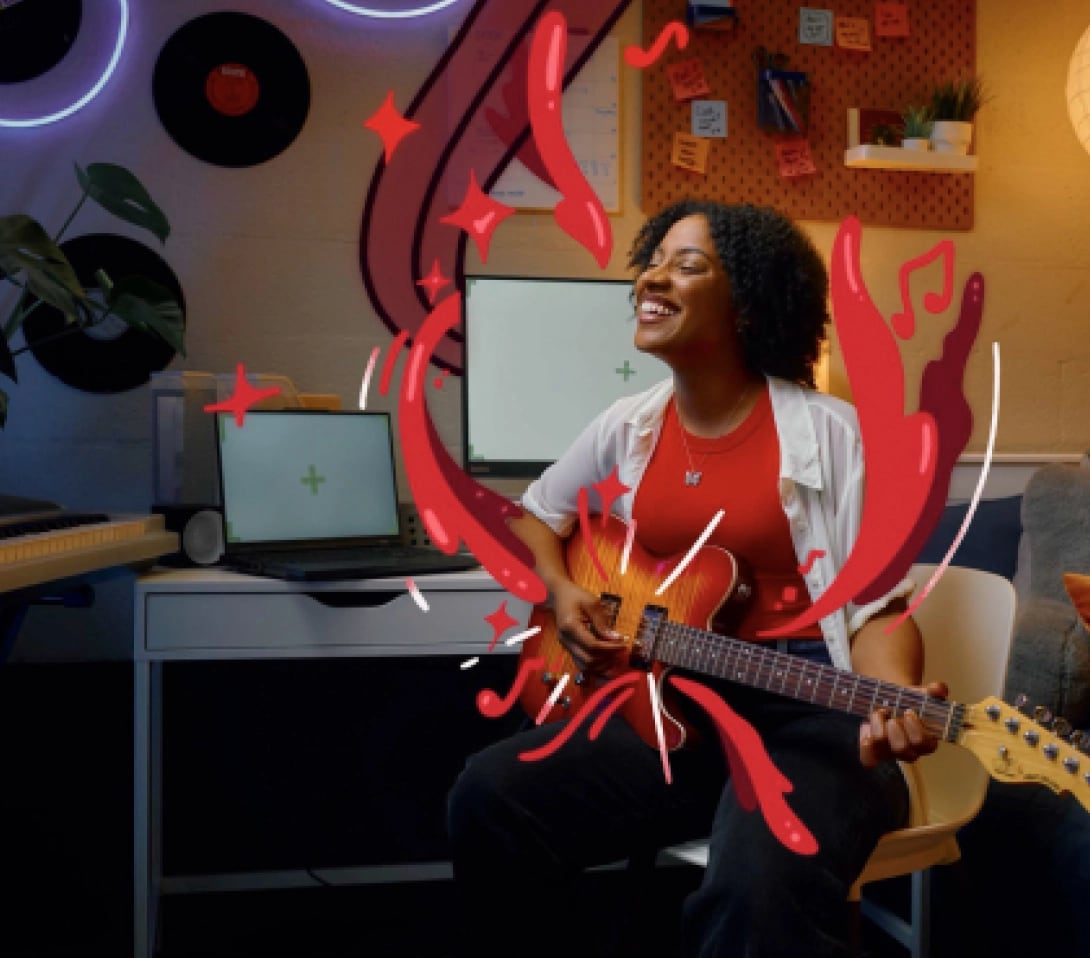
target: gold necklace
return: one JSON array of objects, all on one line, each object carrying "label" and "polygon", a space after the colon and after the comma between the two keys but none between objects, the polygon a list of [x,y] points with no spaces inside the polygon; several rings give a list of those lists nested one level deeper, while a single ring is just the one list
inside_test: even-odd
[{"label": "gold necklace", "polygon": [[[684,482],[686,486],[698,486],[702,478],[702,471],[696,468],[685,435],[685,429],[678,412],[677,419],[681,440],[689,465],[689,469],[685,471]],[[726,418],[728,425],[732,420],[734,415],[751,389],[747,385],[731,408]],[[700,460],[701,467],[706,460],[710,452],[706,452]],[[729,427],[724,433],[729,432]]]}]

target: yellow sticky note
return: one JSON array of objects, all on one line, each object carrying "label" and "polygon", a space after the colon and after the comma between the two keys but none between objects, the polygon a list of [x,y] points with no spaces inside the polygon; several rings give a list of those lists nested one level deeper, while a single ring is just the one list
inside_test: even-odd
[{"label": "yellow sticky note", "polygon": [[680,132],[675,132],[671,157],[671,163],[681,168],[702,174],[706,173],[710,144],[708,139]]},{"label": "yellow sticky note", "polygon": [[807,140],[803,139],[777,141],[776,152],[780,175],[785,178],[792,178],[800,176],[816,174],[817,170],[812,158]]},{"label": "yellow sticky note", "polygon": [[843,17],[836,17],[835,22],[835,31],[836,43],[838,47],[848,50],[869,52],[871,50],[870,27],[869,21],[865,18]]}]

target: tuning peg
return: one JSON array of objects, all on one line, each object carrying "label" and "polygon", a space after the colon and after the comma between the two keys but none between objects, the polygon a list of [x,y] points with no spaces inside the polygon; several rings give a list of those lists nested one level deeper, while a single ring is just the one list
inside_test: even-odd
[{"label": "tuning peg", "polygon": [[1052,731],[1058,736],[1066,739],[1072,733],[1073,728],[1070,722],[1061,716],[1055,719],[1052,725]]},{"label": "tuning peg", "polygon": [[1029,696],[1024,693],[1019,693],[1014,700],[1014,707],[1020,711],[1025,712],[1030,701]]},{"label": "tuning peg", "polygon": [[1077,730],[1070,735],[1069,740],[1074,747],[1090,755],[1090,734],[1081,730]]},{"label": "tuning peg", "polygon": [[1049,727],[1053,720],[1054,716],[1051,710],[1044,705],[1037,705],[1033,711],[1033,718],[1039,724],[1045,727]]}]

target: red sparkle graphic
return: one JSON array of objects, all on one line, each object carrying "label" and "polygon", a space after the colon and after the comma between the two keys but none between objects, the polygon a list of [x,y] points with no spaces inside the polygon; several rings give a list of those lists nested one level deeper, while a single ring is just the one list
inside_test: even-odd
[{"label": "red sparkle graphic", "polygon": [[206,405],[203,410],[207,412],[227,411],[233,413],[236,425],[241,428],[244,424],[245,414],[253,405],[262,400],[277,395],[281,392],[280,387],[272,387],[261,389],[257,389],[250,384],[245,375],[244,365],[240,362],[237,367],[235,389],[234,393],[222,402]]},{"label": "red sparkle graphic", "polygon": [[613,469],[606,479],[594,484],[592,488],[597,492],[600,498],[600,507],[601,523],[604,527],[614,501],[632,489],[619,480],[618,474],[618,466],[615,465]]},{"label": "red sparkle graphic", "polygon": [[492,626],[493,634],[488,650],[492,651],[502,634],[510,628],[519,624],[517,619],[513,618],[506,610],[507,601],[503,600],[497,609],[483,619]]},{"label": "red sparkle graphic", "polygon": [[441,375],[436,377],[433,381],[433,386],[437,389],[442,389],[445,380],[450,374],[450,370],[443,370]]},{"label": "red sparkle graphic", "polygon": [[563,196],[554,211],[554,217],[560,228],[587,249],[603,269],[608,263],[612,248],[612,232],[604,207],[576,161],[563,128],[562,89],[564,64],[567,46],[567,22],[563,14],[553,11],[544,15],[534,33],[531,47],[528,82],[528,106],[534,140],[552,181]]},{"label": "red sparkle graphic", "polygon": [[482,263],[487,262],[488,250],[493,233],[499,223],[514,213],[514,209],[499,202],[484,194],[477,183],[475,172],[470,169],[470,180],[462,204],[456,211],[441,218],[440,222],[459,227],[472,237],[477,247]]},{"label": "red sparkle graphic", "polygon": [[428,295],[429,305],[434,306],[436,298],[440,290],[451,283],[451,279],[442,274],[439,260],[435,259],[428,275],[417,281],[416,285],[424,287],[427,291]]},{"label": "red sparkle graphic", "polygon": [[362,125],[378,133],[384,144],[385,161],[388,166],[395,150],[403,139],[420,128],[420,124],[406,119],[393,105],[394,91],[390,89],[382,106]]},{"label": "red sparkle graphic", "polygon": [[689,33],[687,27],[679,21],[673,21],[666,25],[646,52],[639,47],[634,45],[627,47],[624,52],[625,63],[636,69],[644,69],[656,62],[665,51],[671,39],[676,39],[678,50],[684,50],[689,43]]},{"label": "red sparkle graphic", "polygon": [[672,685],[702,706],[715,721],[730,768],[730,778],[741,806],[750,812],[759,806],[768,827],[784,846],[798,854],[809,855],[818,852],[818,842],[784,800],[784,795],[793,790],[793,785],[774,764],[755,729],[735,712],[712,690],[693,680],[671,675],[668,679]]}]

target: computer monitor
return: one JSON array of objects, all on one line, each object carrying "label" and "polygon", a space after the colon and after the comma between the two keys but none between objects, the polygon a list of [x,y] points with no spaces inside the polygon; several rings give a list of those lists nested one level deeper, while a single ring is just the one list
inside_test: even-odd
[{"label": "computer monitor", "polygon": [[634,349],[635,323],[630,281],[586,278],[552,278],[468,276],[463,304],[465,344],[463,387],[463,452],[466,471],[476,477],[535,478],[559,456],[594,417],[618,398],[644,390],[671,374],[662,361]]}]

